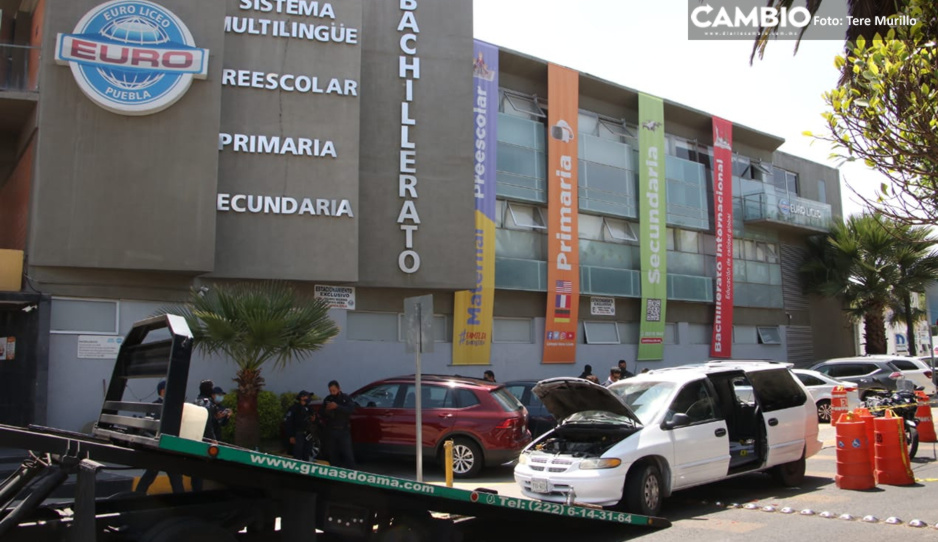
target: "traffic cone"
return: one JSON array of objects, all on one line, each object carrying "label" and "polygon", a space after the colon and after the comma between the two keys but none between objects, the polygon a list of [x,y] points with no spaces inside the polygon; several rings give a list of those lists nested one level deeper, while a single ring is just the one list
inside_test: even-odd
[{"label": "traffic cone", "polygon": [[836,426],[836,436],[837,448],[836,452],[837,464],[837,473],[835,479],[837,487],[841,489],[860,490],[870,489],[876,486],[869,454],[870,443],[867,438],[866,427],[866,422],[848,411],[838,422]]},{"label": "traffic cone", "polygon": [[874,475],[876,484],[899,485],[913,485],[915,481],[910,465],[904,430],[904,420],[900,417],[896,417],[891,410],[886,410],[884,417],[874,419],[875,435],[875,464]]},{"label": "traffic cone", "polygon": [[831,393],[831,425],[835,426],[839,423],[840,417],[848,412],[847,399],[847,394],[845,388],[842,386],[836,386]]},{"label": "traffic cone", "polygon": [[932,417],[931,409],[928,396],[924,392],[916,391],[917,403],[918,404],[915,416],[916,420],[916,425],[919,436],[919,442],[933,443],[938,441]]},{"label": "traffic cone", "polygon": [[874,421],[875,417],[867,408],[859,407],[854,410],[854,415],[862,421],[864,422],[864,426],[865,432],[869,445],[867,449],[869,457],[869,462],[872,468],[875,464],[875,434]]}]

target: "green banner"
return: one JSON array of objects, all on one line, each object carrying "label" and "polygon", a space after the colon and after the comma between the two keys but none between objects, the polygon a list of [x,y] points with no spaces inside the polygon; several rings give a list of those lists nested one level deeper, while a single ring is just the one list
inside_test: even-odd
[{"label": "green banner", "polygon": [[663,354],[667,292],[666,184],[665,165],[665,139],[663,103],[660,98],[639,94],[639,208],[642,287],[641,320],[637,360],[662,360]]}]

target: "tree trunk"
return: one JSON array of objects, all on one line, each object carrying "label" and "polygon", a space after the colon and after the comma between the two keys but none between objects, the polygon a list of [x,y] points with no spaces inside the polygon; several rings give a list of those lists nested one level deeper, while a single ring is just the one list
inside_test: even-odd
[{"label": "tree trunk", "polygon": [[915,322],[913,321],[913,317],[911,299],[911,295],[905,295],[903,300],[906,317],[906,321],[908,345],[908,355],[913,357],[917,355],[917,351],[915,331]]},{"label": "tree trunk", "polygon": [[864,317],[864,333],[866,341],[865,348],[866,354],[870,355],[887,353],[887,345],[885,329],[885,319],[883,309],[880,306],[867,312]]},{"label": "tree trunk", "polygon": [[235,380],[238,384],[238,394],[235,433],[235,445],[250,449],[256,449],[259,443],[259,427],[258,406],[257,402],[258,394],[264,383],[259,369],[240,369]]}]

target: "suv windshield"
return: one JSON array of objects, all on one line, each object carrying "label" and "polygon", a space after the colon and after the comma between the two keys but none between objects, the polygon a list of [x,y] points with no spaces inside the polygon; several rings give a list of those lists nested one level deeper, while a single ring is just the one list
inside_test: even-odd
[{"label": "suv windshield", "polygon": [[666,408],[668,399],[675,388],[675,384],[671,382],[651,382],[647,381],[635,382],[626,381],[626,385],[613,386],[610,391],[616,395],[627,404],[643,424],[647,425],[655,415]]}]

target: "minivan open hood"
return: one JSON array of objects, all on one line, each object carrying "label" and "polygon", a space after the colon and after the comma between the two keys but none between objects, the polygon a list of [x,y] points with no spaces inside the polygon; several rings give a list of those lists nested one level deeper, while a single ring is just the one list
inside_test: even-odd
[{"label": "minivan open hood", "polygon": [[533,393],[540,398],[547,409],[558,421],[563,420],[575,413],[592,410],[609,412],[618,415],[628,417],[640,425],[641,422],[631,409],[615,395],[604,387],[584,379],[568,377],[558,377],[540,381],[532,389]]}]

